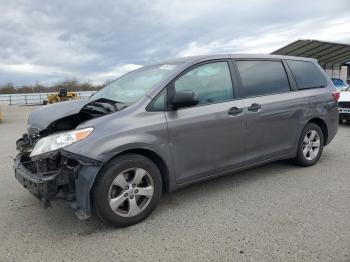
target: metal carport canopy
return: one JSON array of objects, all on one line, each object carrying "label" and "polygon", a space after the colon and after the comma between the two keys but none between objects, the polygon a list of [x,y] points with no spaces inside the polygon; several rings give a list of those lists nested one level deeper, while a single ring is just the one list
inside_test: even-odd
[{"label": "metal carport canopy", "polygon": [[271,53],[277,55],[288,55],[293,56],[308,57],[317,59],[320,66],[326,69],[339,69],[343,65],[348,62],[350,62],[350,45],[337,43],[326,42],[315,40],[298,40]]}]

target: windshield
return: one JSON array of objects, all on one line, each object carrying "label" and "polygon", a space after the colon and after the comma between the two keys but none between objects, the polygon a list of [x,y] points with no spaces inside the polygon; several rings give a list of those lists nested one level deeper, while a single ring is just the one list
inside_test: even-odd
[{"label": "windshield", "polygon": [[115,101],[123,103],[132,103],[136,101],[146,94],[150,89],[159,83],[169,75],[179,64],[178,63],[174,64],[167,64],[147,66],[130,72],[127,74],[117,79],[91,97],[91,99],[97,99],[104,98]]}]

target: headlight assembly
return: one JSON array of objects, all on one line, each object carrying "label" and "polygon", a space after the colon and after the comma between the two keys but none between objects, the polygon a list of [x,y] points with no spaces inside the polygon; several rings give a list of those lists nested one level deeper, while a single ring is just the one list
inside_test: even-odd
[{"label": "headlight assembly", "polygon": [[37,141],[30,155],[30,157],[36,156],[45,153],[49,152],[65,147],[82,140],[89,136],[93,130],[93,128],[84,128],[86,129],[74,130],[55,134],[45,137],[44,137]]}]

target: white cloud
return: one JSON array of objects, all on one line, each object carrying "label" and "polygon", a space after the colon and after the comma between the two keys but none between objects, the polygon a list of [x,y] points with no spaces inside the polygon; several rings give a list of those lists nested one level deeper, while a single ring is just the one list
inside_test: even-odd
[{"label": "white cloud", "polygon": [[29,64],[0,64],[0,71],[10,72],[15,73],[38,74],[54,75],[61,74],[59,75],[66,74],[68,73],[63,71],[59,68],[57,68],[48,66],[44,66]]},{"label": "white cloud", "polygon": [[105,82],[107,80],[113,80],[131,71],[142,67],[142,65],[132,64],[124,64],[126,65],[122,65],[114,67],[112,69],[105,72],[92,74],[93,75],[88,76],[85,80],[91,82],[95,84],[101,84]]},{"label": "white cloud", "polygon": [[350,41],[350,18],[344,18],[318,24],[315,24],[310,21],[304,21],[286,29],[282,26],[273,29],[267,28],[260,33],[250,37],[239,37],[228,40],[216,40],[202,45],[196,42],[189,43],[187,47],[177,53],[177,57],[219,53],[255,53],[268,54],[298,39],[314,39],[335,42],[339,41],[342,42]]},{"label": "white cloud", "polygon": [[69,78],[97,83],[114,78],[141,65],[148,64],[177,56],[184,56],[215,53],[269,53],[297,39],[315,39],[328,41],[350,43],[350,2],[346,0],[337,0],[337,4],[332,4],[327,0],[318,0],[302,1],[252,0],[236,2],[231,0],[185,0],[171,1],[155,0],[151,2],[146,0],[126,1],[104,0],[102,3],[96,0],[87,1],[81,0],[42,1],[38,0],[14,0],[10,1],[0,0],[0,85],[10,80],[16,85],[31,84],[37,80],[44,83]]}]

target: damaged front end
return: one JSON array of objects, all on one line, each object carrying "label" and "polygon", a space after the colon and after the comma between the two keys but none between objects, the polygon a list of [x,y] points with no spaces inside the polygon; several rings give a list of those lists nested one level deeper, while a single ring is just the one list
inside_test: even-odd
[{"label": "damaged front end", "polygon": [[52,200],[59,199],[64,199],[70,202],[72,207],[76,210],[76,214],[79,219],[86,219],[91,216],[90,193],[93,183],[103,163],[97,161],[73,154],[64,150],[59,150],[51,153],[45,154],[45,157],[34,160],[29,157],[29,153],[22,153],[18,154],[14,162],[15,178],[27,189],[35,196],[42,201],[45,207],[49,207]]},{"label": "damaged front end", "polygon": [[[81,219],[86,219],[91,216],[90,192],[94,181],[102,165],[101,162],[79,155],[77,155],[65,150],[65,146],[60,147],[64,141],[58,136],[62,135],[69,141],[74,138],[81,139],[83,132],[92,132],[93,128],[81,129],[75,129],[78,125],[91,119],[112,113],[118,110],[116,106],[111,102],[107,100],[90,102],[74,113],[54,120],[43,129],[36,128],[32,123],[38,120],[34,113],[29,119],[27,133],[22,136],[16,143],[16,147],[19,152],[15,159],[14,164],[15,176],[18,181],[35,196],[43,202],[45,207],[50,206],[50,201],[56,199],[64,199],[70,202],[72,207],[76,210],[76,215]],[[58,146],[51,142],[52,137],[55,142]],[[76,139],[73,143],[80,141]]]}]

